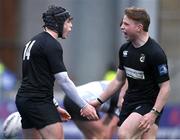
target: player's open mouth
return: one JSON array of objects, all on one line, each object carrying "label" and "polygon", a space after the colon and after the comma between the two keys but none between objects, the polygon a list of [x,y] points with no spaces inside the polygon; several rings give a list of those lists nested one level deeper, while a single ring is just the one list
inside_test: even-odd
[{"label": "player's open mouth", "polygon": [[123,32],[124,36],[127,37],[129,35],[125,32]]},{"label": "player's open mouth", "polygon": [[122,33],[126,36],[127,36],[127,33],[125,32]]}]

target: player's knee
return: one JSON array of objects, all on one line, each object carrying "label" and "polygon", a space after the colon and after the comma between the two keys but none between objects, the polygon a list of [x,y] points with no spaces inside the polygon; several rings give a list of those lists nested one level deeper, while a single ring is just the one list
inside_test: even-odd
[{"label": "player's knee", "polygon": [[103,132],[95,132],[93,136],[95,140],[96,139],[104,139],[105,137],[105,133]]},{"label": "player's knee", "polygon": [[94,131],[94,133],[90,135],[92,136],[88,138],[92,139],[106,139],[107,137],[106,133],[102,131]]},{"label": "player's knee", "polygon": [[108,139],[109,138],[105,131],[103,132],[101,132],[100,138],[103,139]]},{"label": "player's knee", "polygon": [[118,136],[119,139],[129,139],[131,137],[129,132],[128,131],[128,130],[123,129],[119,129]]}]

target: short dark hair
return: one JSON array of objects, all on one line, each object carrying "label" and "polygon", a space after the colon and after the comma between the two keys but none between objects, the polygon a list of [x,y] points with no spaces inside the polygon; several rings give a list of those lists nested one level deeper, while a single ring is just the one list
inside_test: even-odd
[{"label": "short dark hair", "polygon": [[143,30],[147,32],[148,32],[149,27],[150,23],[150,17],[149,15],[144,8],[140,8],[130,7],[128,8],[126,8],[124,12],[125,12],[125,15],[129,18],[142,24],[143,26]]}]

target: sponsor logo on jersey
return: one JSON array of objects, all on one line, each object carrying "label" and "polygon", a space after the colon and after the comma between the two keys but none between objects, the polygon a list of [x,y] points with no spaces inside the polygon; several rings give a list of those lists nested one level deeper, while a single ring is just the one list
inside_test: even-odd
[{"label": "sponsor logo on jersey", "polygon": [[145,55],[143,54],[141,54],[140,58],[140,62],[144,63],[143,62],[145,61]]},{"label": "sponsor logo on jersey", "polygon": [[145,79],[145,76],[143,71],[136,70],[131,68],[125,67],[124,68],[126,72],[126,76],[134,79],[141,79],[141,80]]},{"label": "sponsor logo on jersey", "polygon": [[134,109],[137,110],[141,108],[143,106],[139,106]]},{"label": "sponsor logo on jersey", "polygon": [[126,51],[125,49],[123,52],[123,57],[127,57],[128,53],[127,49]]},{"label": "sponsor logo on jersey", "polygon": [[158,68],[160,76],[164,75],[168,73],[168,69],[166,64],[161,64],[163,65],[159,65]]}]

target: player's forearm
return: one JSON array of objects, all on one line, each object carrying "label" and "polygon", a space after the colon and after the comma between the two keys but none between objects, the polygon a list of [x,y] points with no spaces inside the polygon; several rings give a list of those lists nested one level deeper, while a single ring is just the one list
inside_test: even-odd
[{"label": "player's forearm", "polygon": [[115,79],[111,81],[111,82],[108,86],[106,90],[101,94],[99,98],[104,102],[108,100],[111,96],[117,92],[122,85],[123,83],[118,81],[118,80]]},{"label": "player's forearm", "polygon": [[66,72],[63,72],[55,74],[55,79],[56,77],[57,82],[67,96],[73,100],[80,108],[82,108],[88,103],[85,101],[81,98],[80,97],[78,94],[77,90],[74,84],[69,78]]},{"label": "player's forearm", "polygon": [[107,100],[114,94],[119,90],[122,88],[125,83],[125,79],[126,80],[124,71],[120,70],[118,70],[116,75],[115,79],[112,80],[110,84],[109,84],[107,88],[104,92],[104,93],[100,95],[100,98],[103,102]]},{"label": "player's forearm", "polygon": [[168,99],[170,90],[170,83],[171,82],[167,81],[161,84],[159,93],[156,100],[155,104],[153,108],[158,109],[156,110],[160,112],[166,103]]}]

